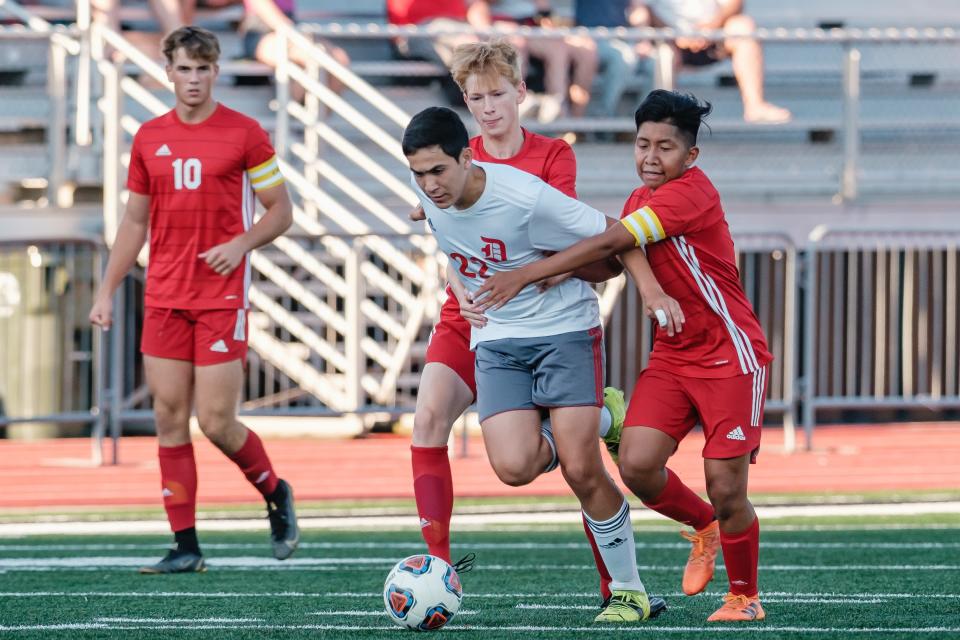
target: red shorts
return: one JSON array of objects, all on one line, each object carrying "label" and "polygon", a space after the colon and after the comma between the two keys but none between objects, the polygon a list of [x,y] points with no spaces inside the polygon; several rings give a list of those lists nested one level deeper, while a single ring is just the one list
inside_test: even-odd
[{"label": "red shorts", "polygon": [[140,352],[155,357],[189,361],[198,366],[214,365],[240,359],[245,363],[247,352],[247,334],[246,309],[225,309],[189,310],[146,307],[145,312]]},{"label": "red shorts", "polygon": [[471,326],[460,314],[459,302],[448,287],[448,297],[441,308],[440,317],[431,334],[426,353],[426,363],[441,363],[453,370],[468,386],[475,399],[476,395],[475,368],[475,355],[470,349]]},{"label": "red shorts", "polygon": [[755,372],[735,377],[711,379],[687,377],[655,369],[647,369],[642,372],[633,391],[625,420],[624,426],[643,426],[660,430],[679,442],[691,431],[698,421],[702,424],[706,441],[702,454],[704,458],[713,459],[735,458],[750,453],[751,463],[755,463],[761,440],[761,427],[766,388],[766,366]]}]

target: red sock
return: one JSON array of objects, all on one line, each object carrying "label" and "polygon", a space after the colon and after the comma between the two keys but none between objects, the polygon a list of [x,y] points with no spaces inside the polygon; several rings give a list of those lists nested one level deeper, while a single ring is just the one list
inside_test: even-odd
[{"label": "red sock", "polygon": [[701,498],[685,485],[673,471],[667,468],[667,483],[661,492],[654,501],[644,503],[647,507],[672,519],[692,527],[697,530],[704,529],[714,518],[714,510],[712,506]]},{"label": "red sock", "polygon": [[187,444],[171,447],[159,447],[159,462],[161,477],[163,502],[172,531],[176,532],[195,527],[196,517],[197,472],[192,442]]},{"label": "red sock", "polygon": [[734,534],[725,534],[721,528],[720,538],[724,561],[726,567],[731,593],[738,595],[745,595],[751,597],[758,594],[758,571],[759,549],[759,518],[755,519],[744,531]]},{"label": "red sock", "polygon": [[422,447],[411,445],[415,498],[421,525],[421,533],[428,546],[429,553],[450,562],[450,536],[449,532],[453,506],[453,495],[452,474],[448,456],[448,446],[436,447]]},{"label": "red sock", "polygon": [[253,430],[247,429],[247,437],[242,447],[230,457],[241,470],[250,483],[265,497],[273,493],[277,486],[279,480],[274,471],[270,460],[266,453],[261,440]]},{"label": "red sock", "polygon": [[597,546],[594,535],[587,523],[586,516],[582,514],[584,529],[592,550],[597,570],[600,577],[600,592],[602,600],[605,600],[611,596],[610,584],[612,579],[607,569]]}]

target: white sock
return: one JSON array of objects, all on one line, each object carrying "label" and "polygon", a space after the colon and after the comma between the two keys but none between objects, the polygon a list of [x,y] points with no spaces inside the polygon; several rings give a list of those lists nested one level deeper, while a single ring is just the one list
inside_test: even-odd
[{"label": "white sock", "polygon": [[597,522],[584,512],[584,516],[597,544],[601,556],[612,579],[610,586],[611,590],[629,590],[646,592],[638,574],[634,536],[630,515],[630,508],[625,498],[622,505],[614,516],[607,520]]},{"label": "white sock", "polygon": [[613,418],[608,408],[605,406],[601,409],[599,425],[599,436],[602,438],[606,437],[613,423]]},{"label": "white sock", "polygon": [[558,466],[559,462],[555,440],[552,430],[552,426],[549,418],[545,418],[541,424],[541,435],[547,442],[550,447],[552,453],[552,457],[551,461],[543,470],[544,473],[552,471]]}]

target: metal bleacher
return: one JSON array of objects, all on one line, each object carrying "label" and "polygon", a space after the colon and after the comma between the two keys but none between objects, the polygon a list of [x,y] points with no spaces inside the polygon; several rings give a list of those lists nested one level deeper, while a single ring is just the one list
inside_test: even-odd
[{"label": "metal bleacher", "polygon": [[[844,44],[827,42],[773,41],[765,43],[767,98],[791,108],[796,118],[787,125],[764,127],[745,125],[740,118],[740,100],[728,60],[704,69],[682,70],[676,85],[714,103],[715,110],[702,141],[702,163],[728,197],[740,199],[829,198],[838,193],[842,160]],[[939,197],[957,191],[952,153],[960,139],[960,46],[957,42],[899,43],[858,43],[862,58],[859,125],[862,132],[861,197],[885,197],[907,190]],[[46,45],[42,40],[14,37],[15,27],[7,27],[0,47],[0,154],[18,158],[18,163],[1,163],[0,189],[6,188],[8,199],[24,192],[8,188],[45,176],[46,161],[42,130],[47,100],[45,86]],[[919,9],[886,3],[882,11],[866,0],[849,1],[842,6],[821,0],[799,4],[777,0],[753,1],[748,8],[761,27],[806,28],[829,26],[885,28],[960,25],[960,5],[946,0],[932,0]],[[446,100],[436,84],[422,85],[439,72],[435,64],[392,60],[388,37],[358,37],[347,27],[334,39],[352,55],[351,71],[369,79],[389,99],[409,113]],[[272,71],[259,63],[240,59],[240,40],[234,29],[243,9],[236,6],[200,12],[197,22],[216,30],[223,44],[222,84],[217,94],[224,102],[259,118],[269,130],[276,115],[268,106],[274,90],[269,86]],[[585,197],[601,202],[622,197],[635,183],[629,146],[590,142],[592,135],[581,135],[576,148],[581,168],[580,189]],[[330,24],[384,25],[383,0],[331,1],[308,0],[297,5],[307,32],[312,26],[329,34]],[[619,114],[587,119],[563,118],[546,125],[530,121],[529,127],[549,134],[611,132],[627,139],[633,127],[630,108],[652,85],[651,77],[637,76]],[[70,23],[73,9],[69,3],[46,3],[28,7],[46,19]],[[123,7],[123,23],[149,29],[151,17],[144,3]],[[76,182],[96,186],[97,168],[85,166],[83,158],[72,158]],[[570,2],[555,2],[557,12],[570,14]]]}]

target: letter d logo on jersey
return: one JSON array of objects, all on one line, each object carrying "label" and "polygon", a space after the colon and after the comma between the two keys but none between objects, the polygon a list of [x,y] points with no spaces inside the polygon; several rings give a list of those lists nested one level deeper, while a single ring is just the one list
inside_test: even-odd
[{"label": "letter d logo on jersey", "polygon": [[489,262],[503,262],[508,259],[505,244],[502,240],[481,236],[481,240],[486,243],[482,248],[482,252]]}]

